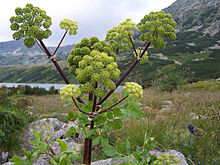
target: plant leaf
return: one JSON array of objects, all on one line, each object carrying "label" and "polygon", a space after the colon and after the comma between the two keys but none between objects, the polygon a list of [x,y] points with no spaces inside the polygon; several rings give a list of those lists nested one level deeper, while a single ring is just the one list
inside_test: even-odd
[{"label": "plant leaf", "polygon": [[68,112],[68,115],[64,118],[68,121],[72,121],[73,122],[78,118],[78,114],[73,111],[69,111],[71,112]]},{"label": "plant leaf", "polygon": [[122,154],[123,152],[123,148],[121,143],[119,141],[117,144],[117,148],[118,152]]},{"label": "plant leaf", "polygon": [[95,145],[99,144],[100,138],[101,137],[96,137],[93,141],[93,145]]},{"label": "plant leaf", "polygon": [[110,157],[112,157],[118,154],[118,153],[113,147],[109,146],[107,147],[106,147],[103,149],[106,155]]},{"label": "plant leaf", "polygon": [[33,134],[36,141],[38,141],[40,137],[41,136],[37,133],[39,132],[33,131]]},{"label": "plant leaf", "polygon": [[114,129],[115,130],[120,129],[123,124],[122,120],[120,119],[116,119],[112,121],[111,122],[110,120],[108,125]]},{"label": "plant leaf", "polygon": [[84,136],[84,138],[88,138],[96,134],[97,133],[95,129],[92,129],[88,131]]},{"label": "plant leaf", "polygon": [[131,155],[131,148],[130,143],[128,139],[126,139],[125,148],[126,153],[129,155]]},{"label": "plant leaf", "polygon": [[10,160],[11,163],[15,163],[17,165],[22,165],[23,164],[23,160],[19,157],[15,155],[10,159]]},{"label": "plant leaf", "polygon": [[102,137],[101,142],[103,148],[109,145],[109,142],[107,138],[103,138]]},{"label": "plant leaf", "polygon": [[60,151],[61,153],[67,151],[68,150],[68,146],[67,145],[64,141],[60,139],[56,139],[57,143],[58,141],[60,145]]},{"label": "plant leaf", "polygon": [[75,135],[76,132],[76,128],[72,126],[71,126],[66,134],[66,137],[69,138],[71,137],[74,132]]},{"label": "plant leaf", "polygon": [[72,101],[66,101],[63,106],[64,107],[66,107],[72,104]]}]

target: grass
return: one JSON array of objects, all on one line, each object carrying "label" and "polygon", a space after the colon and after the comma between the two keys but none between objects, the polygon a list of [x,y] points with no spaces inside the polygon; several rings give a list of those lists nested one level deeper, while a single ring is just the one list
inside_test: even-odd
[{"label": "grass", "polygon": [[[170,149],[179,151],[184,154],[189,164],[217,164],[220,160],[220,93],[219,82],[215,81],[211,81],[207,82],[200,82],[193,84],[189,84],[184,86],[180,89],[171,93],[158,91],[156,88],[152,88],[144,89],[144,97],[139,101],[143,104],[143,109],[146,114],[144,118],[138,121],[136,120],[126,120],[124,126],[118,131],[114,131],[110,137],[110,141],[115,141],[113,137],[117,136],[122,142],[129,138],[131,145],[134,150],[138,146],[142,146],[145,133],[149,134],[154,137],[158,144],[155,149],[156,150],[165,151]],[[28,107],[30,112],[39,119],[47,117],[56,117],[62,120],[67,113],[72,110],[76,110],[74,105],[63,108],[64,101],[61,100],[59,95],[46,95],[44,96],[24,96],[28,99],[32,100],[32,106]],[[97,157],[94,159],[104,158],[102,148],[95,148],[94,155]],[[191,124],[194,128],[193,133],[187,128]]]},{"label": "grass", "polygon": [[[210,81],[208,82],[200,82],[183,86],[182,88],[172,93],[164,92],[159,92],[158,90],[150,88],[144,90],[144,98],[140,101],[143,105],[143,109],[146,115],[141,121],[129,120],[125,121],[124,127],[119,131],[113,132],[113,139],[116,135],[122,141],[129,139],[134,149],[138,146],[142,146],[145,133],[149,134],[157,140],[158,144],[155,150],[165,151],[171,149],[178,150],[184,154],[189,164],[200,164],[208,164],[208,162],[215,164],[215,161],[220,161],[218,156],[220,149],[219,145],[220,125],[219,119],[220,105],[220,93],[219,82],[215,81]],[[59,96],[55,95],[48,95],[46,96],[30,96],[32,97],[35,109],[33,107],[32,112],[40,118],[47,117],[58,117],[66,114],[73,109],[75,110],[74,105],[63,108],[64,101],[61,101]],[[191,123],[195,131],[193,134],[189,131],[188,127]],[[165,107],[167,103],[163,101],[170,101],[173,103],[167,108]],[[164,112],[160,111],[165,108]]]},{"label": "grass", "polygon": [[75,106],[73,105],[65,107],[63,107],[65,101],[61,100],[61,97],[58,95],[46,95],[42,96],[33,96],[27,97],[33,100],[33,106],[30,107],[30,110],[34,116],[35,116],[39,119],[41,119],[47,117],[59,117],[57,118],[63,119],[63,116],[67,115],[69,111],[76,110]]},{"label": "grass", "polygon": [[[193,164],[192,161],[196,164],[216,164],[215,161],[220,161],[219,155],[220,151],[220,91],[218,87],[215,88],[215,91],[206,89],[196,88],[194,84],[191,84],[188,89],[176,91],[172,93],[160,92],[155,91],[155,89],[145,89],[143,98],[141,101],[146,115],[142,120],[138,121],[130,120],[126,122],[126,124],[120,131],[116,132],[116,136],[120,138],[123,142],[128,138],[132,144],[133,149],[137,146],[141,146],[143,143],[143,138],[145,133],[149,134],[157,140],[158,144],[155,149],[162,151],[165,151],[171,149],[177,150],[183,153],[187,159],[189,164]],[[172,101],[172,106],[166,108],[165,101]],[[194,133],[190,132],[188,128],[190,124],[194,127]],[[210,83],[205,83],[204,88]],[[200,86],[200,82],[196,85]],[[194,91],[190,89],[194,87]]]}]

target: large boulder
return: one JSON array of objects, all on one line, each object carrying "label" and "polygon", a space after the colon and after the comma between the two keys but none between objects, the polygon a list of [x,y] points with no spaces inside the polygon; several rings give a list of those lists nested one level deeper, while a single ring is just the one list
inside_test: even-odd
[{"label": "large boulder", "polygon": [[[67,145],[69,150],[74,148],[74,150],[79,151],[82,147],[82,138],[79,138],[80,136],[75,137],[74,135],[73,138],[66,138],[66,134],[68,130],[71,126],[76,127],[77,127],[77,124],[72,122],[66,123],[62,122],[55,118],[47,118],[31,123],[28,128],[28,132],[25,136],[27,141],[26,144],[27,144],[25,148],[27,151],[27,149],[31,150],[33,148],[32,147],[29,143],[34,140],[33,132],[34,130],[38,132],[50,141],[54,139],[62,139]],[[176,158],[180,159],[180,163],[177,165],[188,165],[185,158],[183,154],[174,150],[170,150],[166,152],[154,151],[150,151],[150,154],[158,156],[160,156],[163,154],[171,154],[175,156],[175,158]],[[33,165],[47,165],[51,164],[49,160],[52,159],[47,155],[42,154],[39,159],[34,162],[33,161]],[[100,160],[92,163],[92,165],[107,165],[107,164],[111,165],[115,164],[119,164],[125,161],[125,159],[118,160],[113,163],[111,163],[112,158],[105,160]],[[59,143],[55,141],[51,147],[52,147],[54,151],[58,156],[60,154],[59,150],[60,148]],[[3,164],[4,165],[11,165],[13,164],[8,162]],[[77,162],[73,164],[77,165]],[[22,158],[25,159],[25,157]]]},{"label": "large boulder", "polygon": [[[53,118],[46,118],[34,122],[29,125],[28,128],[27,134],[24,137],[24,138],[26,142],[23,147],[27,150],[31,150],[32,148],[32,146],[30,144],[31,141],[34,141],[33,131],[35,131],[48,140],[49,142],[53,140],[54,139],[64,139],[66,138],[66,134],[70,127],[72,126],[76,128],[77,128],[77,124],[72,122],[70,122],[66,123],[58,120],[59,119]],[[82,142],[82,137],[81,139],[78,133],[77,134],[72,136],[73,139],[78,143]]]},{"label": "large boulder", "polygon": [[[180,159],[180,162],[176,165],[188,165],[188,164],[183,154],[174,150],[170,150],[166,152],[154,151],[150,151],[150,153],[151,155],[160,156],[163,154],[167,154],[174,155],[175,158]],[[92,163],[92,165],[109,165],[118,164],[122,163],[126,161],[126,159],[121,159],[114,162],[111,162],[112,158],[111,158],[104,160],[100,160]]]},{"label": "large boulder", "polygon": [[[70,127],[72,126],[76,128],[77,128],[77,124],[72,122],[64,123],[55,118],[46,118],[34,122],[29,125],[28,128],[27,132],[24,136],[25,144],[24,142],[23,148],[26,150],[31,150],[33,146],[29,143],[34,140],[34,138],[33,131],[37,131],[40,135],[47,139],[48,139],[49,142],[53,140],[54,139],[62,139],[67,145],[69,150],[74,149],[75,151],[79,151],[82,147],[82,139],[80,135],[79,137],[79,134],[74,135],[70,138],[66,138],[66,134]],[[51,157],[45,154],[42,154],[39,158],[39,159],[34,162],[33,161],[33,165],[49,165]],[[56,140],[51,146],[57,156],[61,153],[59,152],[60,148],[59,144]],[[10,163],[8,162],[3,165],[11,165],[14,163]],[[21,158],[25,160],[25,157]]]}]

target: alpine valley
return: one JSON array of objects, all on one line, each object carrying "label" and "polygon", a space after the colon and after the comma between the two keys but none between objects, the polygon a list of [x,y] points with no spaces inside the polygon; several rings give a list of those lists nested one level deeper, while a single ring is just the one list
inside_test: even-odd
[{"label": "alpine valley", "polygon": [[[139,64],[126,80],[128,81],[132,79],[144,86],[152,85],[152,83],[168,74],[175,74],[180,76],[190,82],[220,78],[220,0],[177,0],[172,5],[164,9],[165,13],[170,13],[173,17],[177,24],[176,30],[177,32],[177,38],[173,41],[168,41],[165,49],[161,50],[156,50],[152,47],[150,47],[148,52],[149,60],[143,64]],[[62,79],[59,75],[55,68],[40,49],[35,45],[33,48],[29,49],[24,46],[22,40],[17,41],[0,42],[0,82],[22,82],[55,83],[63,83]],[[74,45],[62,46],[57,53],[57,60],[61,65],[71,82],[78,83],[68,71],[68,64],[66,60],[70,50],[74,48]],[[118,63],[119,67],[127,63],[134,57],[132,52],[120,52],[118,58]],[[138,32],[134,34],[135,43],[135,47],[138,48],[144,43],[139,40],[140,33]],[[51,51],[55,49],[54,47],[49,47]]]}]

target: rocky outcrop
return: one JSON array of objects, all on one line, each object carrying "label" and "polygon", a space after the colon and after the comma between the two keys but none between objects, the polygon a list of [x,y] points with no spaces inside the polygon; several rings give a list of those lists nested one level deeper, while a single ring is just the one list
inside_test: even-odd
[{"label": "rocky outcrop", "polygon": [[[151,155],[160,156],[163,154],[168,154],[176,156],[174,157],[180,160],[180,162],[176,165],[188,165],[188,164],[183,154],[174,150],[170,150],[166,152],[152,151],[150,151],[150,153]],[[105,160],[100,160],[92,163],[92,165],[107,165],[120,164],[126,161],[125,159],[121,159],[114,162],[111,162],[112,158]]]},{"label": "rocky outcrop", "polygon": [[[31,150],[32,146],[29,143],[34,140],[33,131],[34,130],[40,133],[40,135],[44,136],[44,138],[46,138],[50,141],[53,139],[58,139],[56,138],[62,139],[67,145],[69,150],[74,148],[75,151],[79,151],[82,147],[82,139],[79,135],[75,136],[72,136],[72,138],[66,138],[66,134],[68,130],[71,126],[76,127],[77,127],[76,123],[71,122],[67,123],[62,122],[55,118],[47,118],[31,123],[28,128],[28,132],[26,136],[25,136],[27,141],[26,144],[25,148]],[[169,152],[150,151],[150,154],[158,156],[160,156],[163,154],[171,154],[175,156],[175,158],[181,159],[179,165],[187,165],[187,163],[185,157],[180,153],[176,151],[172,150],[168,151]],[[44,154],[42,154],[39,159],[34,162],[33,161],[33,165],[49,165],[50,163],[50,159],[51,159],[48,155]],[[105,160],[100,160],[92,163],[92,165],[107,165],[107,164],[111,165],[115,164],[119,164],[127,160],[125,159],[118,160],[112,163],[112,161],[111,163],[112,158],[109,159]],[[56,154],[57,155],[61,154],[59,153],[60,148],[59,144],[56,140],[51,146]],[[13,163],[5,162],[7,163],[2,162],[3,165],[13,165]],[[172,102],[164,102],[165,104],[172,105]],[[74,165],[77,165],[77,163],[74,163]],[[25,157],[22,158],[25,159]]]},{"label": "rocky outcrop", "polygon": [[[26,139],[27,143],[25,143],[24,147],[26,150],[30,150],[31,148],[30,144],[29,143],[34,140],[33,132],[34,130],[36,131],[50,142],[51,140],[56,139],[64,139],[66,138],[66,134],[70,127],[72,126],[76,128],[78,128],[77,127],[76,123],[70,122],[66,123],[62,122],[55,118],[44,118],[46,119],[39,120],[32,123],[28,126],[28,131],[26,135],[23,137]],[[72,136],[74,140],[78,143],[82,142],[82,137],[81,139],[78,133],[76,135]]]},{"label": "rocky outcrop", "polygon": [[219,25],[220,11],[219,9],[220,5],[220,1],[218,0],[176,0],[172,5],[165,9],[163,10],[167,13],[170,13],[173,17],[177,23],[177,28],[176,28],[178,32],[181,31],[185,30],[190,31],[197,31],[200,29],[202,30],[204,34],[209,34],[212,36],[216,34],[220,31]]}]

